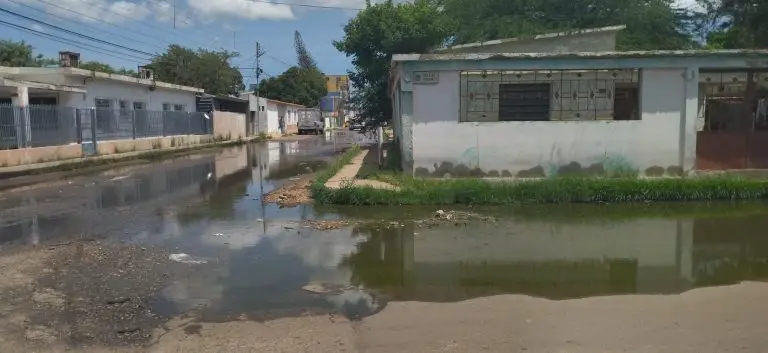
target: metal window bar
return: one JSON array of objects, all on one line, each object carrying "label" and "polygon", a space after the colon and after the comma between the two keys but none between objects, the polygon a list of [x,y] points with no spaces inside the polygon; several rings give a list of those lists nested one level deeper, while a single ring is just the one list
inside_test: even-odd
[{"label": "metal window bar", "polygon": [[766,105],[768,101],[768,71],[758,71],[702,69],[700,73],[699,88],[699,118],[701,122],[701,129],[705,131],[745,131],[768,130],[768,113]]},{"label": "metal window bar", "polygon": [[[542,120],[639,120],[639,69],[606,69],[604,70],[549,70],[527,71],[461,71],[460,76],[460,122],[517,120],[521,121]],[[540,85],[549,84],[549,98],[540,96]],[[542,105],[548,105],[549,116],[531,116],[542,109]],[[520,85],[519,88],[531,87],[530,94],[519,90],[515,93],[514,85]],[[503,113],[501,107],[505,108]]]}]

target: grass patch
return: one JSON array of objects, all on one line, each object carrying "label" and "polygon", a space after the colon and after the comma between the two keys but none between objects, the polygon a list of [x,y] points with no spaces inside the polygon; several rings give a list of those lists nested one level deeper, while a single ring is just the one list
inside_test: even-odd
[{"label": "grass patch", "polygon": [[333,203],[333,196],[336,190],[333,190],[325,187],[325,183],[337,173],[346,165],[350,163],[353,158],[360,153],[360,146],[354,145],[348,149],[331,164],[326,168],[318,173],[310,187],[313,199],[320,203]]},{"label": "grass patch", "polygon": [[376,179],[389,182],[400,187],[400,191],[376,189],[368,187],[346,187],[336,190],[325,190],[322,198],[318,202],[332,204],[360,205],[440,205],[461,204],[490,205],[544,203],[625,203],[679,201],[751,200],[768,198],[768,180],[752,180],[730,177],[685,178],[671,179],[603,178],[553,178],[537,180],[515,181],[490,181],[478,179],[426,179],[393,174],[377,174]]}]

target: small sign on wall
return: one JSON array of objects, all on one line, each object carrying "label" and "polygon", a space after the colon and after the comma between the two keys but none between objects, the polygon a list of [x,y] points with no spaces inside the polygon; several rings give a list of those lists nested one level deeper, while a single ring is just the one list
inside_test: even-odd
[{"label": "small sign on wall", "polygon": [[439,75],[438,71],[417,71],[413,73],[413,84],[433,84],[439,82]]}]

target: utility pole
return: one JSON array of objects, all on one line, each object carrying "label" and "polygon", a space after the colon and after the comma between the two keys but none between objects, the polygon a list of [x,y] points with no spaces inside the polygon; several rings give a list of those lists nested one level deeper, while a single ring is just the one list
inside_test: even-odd
[{"label": "utility pole", "polygon": [[172,5],[173,9],[173,27],[175,30],[176,26],[176,5],[174,4]]},{"label": "utility pole", "polygon": [[[256,42],[255,68],[256,82],[256,88],[255,90],[257,102],[257,111],[256,118],[258,120],[254,123],[258,126],[260,126],[262,111],[262,107],[260,99],[260,76],[263,71],[260,66],[260,57],[266,54],[262,49],[259,42]],[[253,126],[252,129],[253,132]]]}]

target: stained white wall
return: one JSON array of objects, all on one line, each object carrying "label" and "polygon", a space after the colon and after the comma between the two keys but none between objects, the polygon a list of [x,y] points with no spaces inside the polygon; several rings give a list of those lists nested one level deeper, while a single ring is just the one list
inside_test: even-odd
[{"label": "stained white wall", "polygon": [[[131,106],[135,101],[144,102],[147,110],[161,111],[164,102],[172,105],[179,104],[184,105],[184,111],[196,111],[196,105],[195,92],[168,89],[159,87],[151,91],[147,86],[114,80],[86,79],[85,83],[87,94],[62,92],[58,94],[59,98],[59,105],[64,106],[82,108],[91,108],[95,106],[95,99],[109,99],[113,101],[113,105],[116,110],[120,100],[129,101]],[[49,75],[45,77],[37,77],[42,82],[67,82],[62,75]],[[82,85],[83,81],[78,81],[78,85]]]},{"label": "stained white wall", "polygon": [[649,167],[681,167],[685,170],[692,169],[695,156],[695,103],[698,99],[697,80],[687,81],[683,74],[686,69],[643,69],[640,75],[640,95],[641,121],[556,121],[534,122],[471,122],[459,123],[460,101],[459,71],[440,71],[438,84],[413,84],[413,109],[412,142],[413,170],[418,173],[432,172],[444,162],[462,164],[470,169],[479,168],[485,173],[495,171],[501,176],[515,176],[520,172],[539,166],[548,174],[554,174],[559,167],[575,162],[585,168],[596,163],[613,170],[630,168],[637,169],[642,173]]}]

